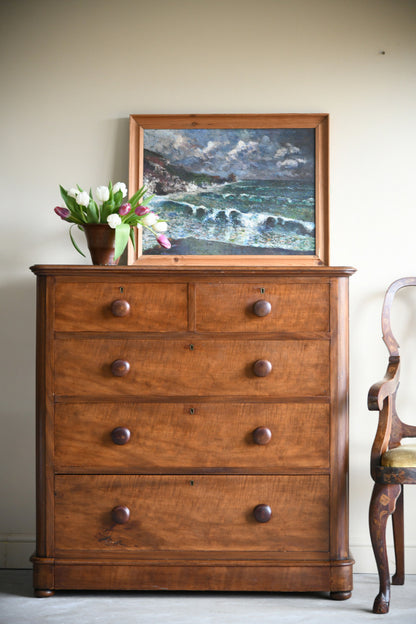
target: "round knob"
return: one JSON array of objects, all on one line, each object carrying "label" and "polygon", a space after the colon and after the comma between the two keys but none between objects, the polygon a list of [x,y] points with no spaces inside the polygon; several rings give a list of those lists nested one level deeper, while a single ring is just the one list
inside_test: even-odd
[{"label": "round knob", "polygon": [[259,300],[253,304],[253,312],[256,316],[261,317],[267,316],[271,311],[271,303],[265,300]]},{"label": "round knob", "polygon": [[129,314],[130,310],[130,304],[125,300],[123,300],[119,299],[121,300],[116,300],[112,302],[111,306],[111,310],[112,314],[116,317],[123,317]]},{"label": "round knob", "polygon": [[125,427],[120,426],[115,428],[114,428],[111,433],[111,438],[114,444],[119,445],[124,445],[128,443],[130,439],[131,434],[129,429]]},{"label": "round knob", "polygon": [[130,365],[128,361],[124,360],[115,360],[111,365],[111,371],[114,376],[121,377],[127,375],[130,370]]},{"label": "round knob", "polygon": [[265,427],[257,427],[253,432],[252,434],[254,443],[260,445],[265,445],[269,443],[272,437],[272,434],[269,428]]},{"label": "round knob", "polygon": [[130,517],[130,511],[128,507],[124,505],[121,505],[114,507],[111,512],[111,516],[114,523],[119,524],[124,524],[128,522]]},{"label": "round knob", "polygon": [[272,370],[272,364],[267,360],[257,360],[253,365],[253,371],[256,376],[260,377],[264,377],[270,374]]},{"label": "round knob", "polygon": [[111,510],[111,520],[117,524],[125,524],[129,521],[130,517],[130,509],[124,505],[118,505]]},{"label": "round knob", "polygon": [[254,508],[253,513],[255,520],[260,523],[265,523],[269,521],[271,519],[272,513],[270,506],[266,504],[259,504]]}]

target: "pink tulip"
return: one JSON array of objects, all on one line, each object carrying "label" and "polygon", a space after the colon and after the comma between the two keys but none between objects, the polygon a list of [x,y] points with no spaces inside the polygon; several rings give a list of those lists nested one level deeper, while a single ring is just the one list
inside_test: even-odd
[{"label": "pink tulip", "polygon": [[60,207],[58,206],[54,208],[55,213],[64,220],[66,220],[70,215],[71,214],[69,209],[65,207]]},{"label": "pink tulip", "polygon": [[135,212],[138,216],[142,216],[149,213],[150,211],[150,209],[148,207],[139,205],[139,206],[136,207]]},{"label": "pink tulip", "polygon": [[157,238],[157,242],[163,247],[167,249],[169,249],[171,248],[171,244],[168,238],[164,234],[160,234]]},{"label": "pink tulip", "polygon": [[121,205],[118,212],[120,216],[124,216],[128,214],[130,212],[131,208],[131,204],[129,203],[125,203]]}]

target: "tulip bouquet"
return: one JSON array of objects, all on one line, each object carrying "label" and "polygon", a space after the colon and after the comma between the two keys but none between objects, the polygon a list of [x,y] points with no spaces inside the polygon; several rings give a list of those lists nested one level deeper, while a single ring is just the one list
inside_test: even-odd
[{"label": "tulip bouquet", "polygon": [[75,248],[81,255],[85,256],[76,243],[71,232],[73,226],[78,226],[82,231],[84,225],[95,224],[107,224],[115,230],[115,249],[114,258],[119,258],[128,243],[129,237],[134,247],[135,242],[133,226],[141,225],[151,231],[155,236],[157,241],[162,247],[169,249],[172,245],[164,233],[167,229],[167,223],[152,212],[147,205],[153,196],[145,197],[146,190],[143,185],[127,202],[123,201],[127,194],[127,186],[120,181],[112,186],[111,182],[106,186],[97,187],[94,198],[91,192],[83,191],[80,186],[66,190],[60,185],[60,191],[66,207],[55,207],[54,212],[64,220],[72,224],[69,231],[71,241]]}]

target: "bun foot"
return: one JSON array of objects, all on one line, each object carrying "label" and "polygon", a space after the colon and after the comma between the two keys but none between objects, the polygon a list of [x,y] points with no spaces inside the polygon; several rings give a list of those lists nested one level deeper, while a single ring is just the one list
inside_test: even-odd
[{"label": "bun foot", "polygon": [[384,594],[380,593],[376,596],[373,607],[373,613],[380,614],[385,614],[389,612],[389,600],[387,600]]},{"label": "bun foot", "polygon": [[54,590],[46,589],[35,589],[34,593],[35,597],[42,598],[50,597],[54,595]]},{"label": "bun foot", "polygon": [[340,601],[349,599],[351,597],[352,593],[351,591],[334,591],[330,592],[330,599]]}]

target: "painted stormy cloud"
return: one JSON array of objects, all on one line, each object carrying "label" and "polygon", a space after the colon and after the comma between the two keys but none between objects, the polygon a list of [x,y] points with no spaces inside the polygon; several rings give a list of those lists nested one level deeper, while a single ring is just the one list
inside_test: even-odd
[{"label": "painted stormy cloud", "polygon": [[171,163],[185,168],[190,171],[228,178],[231,174],[240,180],[288,180],[292,179],[310,181],[314,179],[314,165],[315,153],[314,130],[307,128],[296,129],[146,129],[144,135],[144,148],[162,155]]}]

